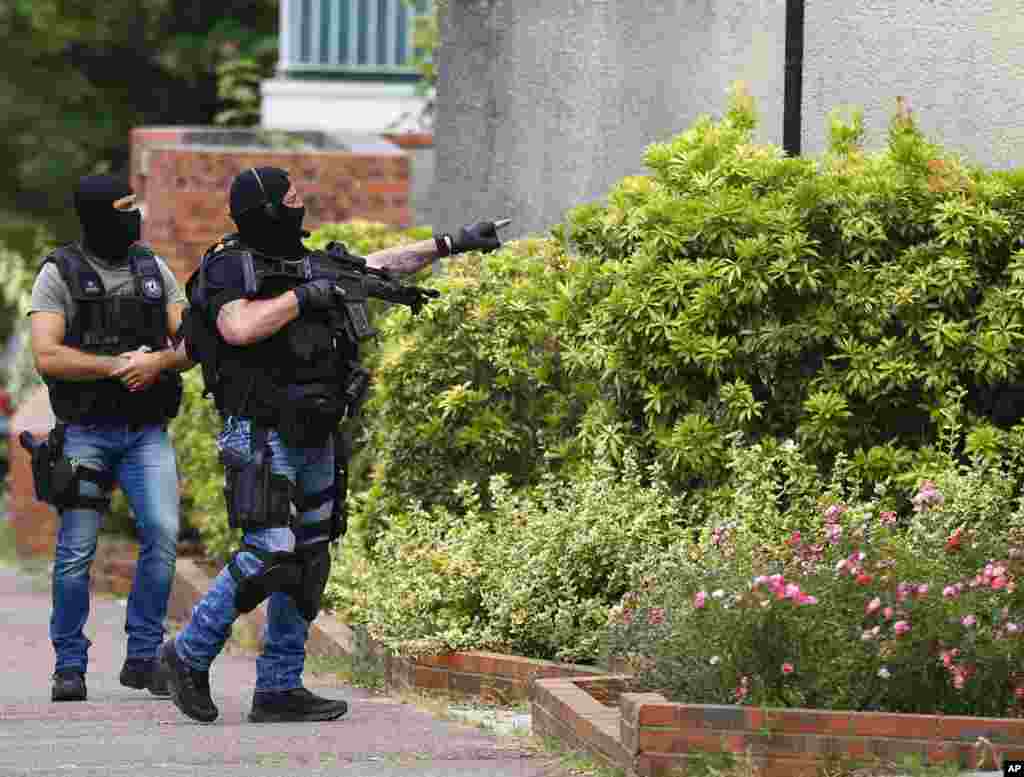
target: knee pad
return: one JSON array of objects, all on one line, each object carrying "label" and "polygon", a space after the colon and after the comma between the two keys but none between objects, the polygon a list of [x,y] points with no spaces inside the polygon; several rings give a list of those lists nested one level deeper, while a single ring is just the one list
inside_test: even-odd
[{"label": "knee pad", "polygon": [[[251,612],[273,593],[280,591],[291,593],[301,587],[303,569],[295,554],[287,552],[269,553],[250,548],[243,548],[238,551],[229,563],[229,570],[237,584],[235,599],[235,608],[241,613]],[[248,576],[243,573],[237,563],[237,553],[243,550],[255,554],[263,563],[263,569],[257,574]]]},{"label": "knee pad", "polygon": [[331,563],[331,556],[328,542],[322,542],[296,551],[301,571],[301,577],[296,587],[290,591],[299,611],[306,620],[312,622],[320,611],[322,599],[330,573]]}]

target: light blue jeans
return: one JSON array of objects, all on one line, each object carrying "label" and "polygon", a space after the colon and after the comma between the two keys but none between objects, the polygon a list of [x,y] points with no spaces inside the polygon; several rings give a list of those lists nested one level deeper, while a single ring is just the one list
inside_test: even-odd
[{"label": "light blue jeans", "polygon": [[[86,466],[114,475],[132,508],[140,538],[140,551],[128,603],[125,629],[128,635],[127,658],[155,658],[164,637],[164,622],[175,569],[179,522],[179,499],[176,460],[166,426],[154,424],[141,427],[69,424],[66,428],[64,455]],[[87,670],[87,652],[91,643],[83,632],[90,611],[89,578],[103,516],[96,509],[74,508],[61,511],[53,569],[50,635],[56,655],[56,670]],[[82,495],[101,496],[98,485],[87,481],[80,485]]]},{"label": "light blue jeans", "polygon": [[[269,597],[262,652],[257,659],[256,691],[282,691],[300,687],[310,623],[302,616],[290,595],[277,591]],[[197,671],[208,671],[212,662],[222,649],[239,614],[235,607],[236,581],[226,566],[215,579],[206,595],[194,608],[190,622],[176,639],[176,649],[183,662]],[[334,456],[333,437],[321,448],[290,448],[283,444],[275,429],[267,434],[271,453],[271,471],[285,476],[297,487],[298,496],[307,497],[328,488],[334,480]],[[245,532],[243,540],[246,544],[269,552],[292,551],[296,549],[296,537],[289,527],[276,527]],[[217,442],[219,450],[230,449],[243,458],[251,458],[250,445],[251,423],[247,418],[228,417]],[[333,499],[318,507],[298,515],[299,525],[314,524],[328,519],[333,509]],[[236,562],[246,577],[254,576],[262,570],[263,562],[252,553],[242,551],[236,555]],[[328,535],[305,537],[302,546],[327,541]]]}]

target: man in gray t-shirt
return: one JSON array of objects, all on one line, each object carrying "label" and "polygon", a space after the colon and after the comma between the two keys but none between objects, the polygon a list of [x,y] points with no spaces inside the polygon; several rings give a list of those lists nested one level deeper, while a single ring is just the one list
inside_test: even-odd
[{"label": "man in gray t-shirt", "polygon": [[131,505],[141,543],[136,572],[126,610],[127,656],[119,678],[122,684],[161,696],[170,695],[155,657],[164,637],[164,622],[174,573],[179,526],[177,463],[166,425],[177,412],[182,394],[179,372],[192,366],[182,346],[173,345],[187,299],[166,264],[140,243],[141,214],[130,188],[118,179],[103,175],[83,177],[75,192],[75,205],[84,236],[80,242],[62,246],[46,258],[33,286],[31,305],[31,344],[37,369],[46,381],[57,425],[49,440],[54,457],[34,456],[33,467],[37,493],[56,507],[60,516],[53,570],[53,607],[49,631],[57,658],[51,696],[52,701],[85,700],[88,641],[83,632],[89,609],[89,577],[102,517],[109,508],[109,492],[117,481]]}]

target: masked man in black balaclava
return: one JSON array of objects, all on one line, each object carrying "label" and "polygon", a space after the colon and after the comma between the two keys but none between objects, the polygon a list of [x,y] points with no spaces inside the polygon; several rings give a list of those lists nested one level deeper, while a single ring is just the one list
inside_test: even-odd
[{"label": "masked man in black balaclava", "polygon": [[53,570],[53,607],[49,630],[57,658],[51,696],[53,701],[86,700],[87,654],[90,642],[83,633],[89,609],[89,577],[100,523],[110,504],[110,491],[117,482],[131,505],[140,539],[140,551],[126,615],[127,651],[119,682],[163,697],[170,694],[156,658],[164,633],[164,622],[175,566],[179,521],[176,460],[167,431],[167,422],[176,414],[182,391],[179,371],[191,366],[184,350],[168,347],[179,326],[186,299],[166,264],[140,243],[141,213],[131,189],[121,180],[104,174],[83,177],[73,196],[82,229],[82,241],[61,246],[46,257],[34,284],[31,302],[31,342],[36,366],[46,382],[57,423],[45,444],[33,446],[33,474],[37,496],[55,506],[60,516]]},{"label": "masked man in black balaclava", "polygon": [[[359,343],[336,325],[343,300],[347,311],[361,301],[342,295],[328,271],[334,261],[412,274],[438,258],[472,250],[492,251],[500,247],[495,222],[484,222],[424,241],[374,253],[362,260],[336,247],[334,255],[309,250],[302,243],[303,201],[284,169],[262,167],[246,169],[235,178],[230,191],[230,214],[240,230],[211,248],[187,284],[190,305],[183,331],[190,355],[202,364],[204,380],[225,423],[217,442],[224,465],[230,525],[243,529],[242,545],[193,611],[188,627],[161,649],[175,704],[191,718],[210,723],[219,715],[210,694],[209,667],[224,645],[236,618],[268,599],[268,616],[250,717],[252,722],[323,721],[339,718],[347,712],[347,702],[319,697],[301,686],[308,629],[319,611],[331,564],[330,545],[345,532],[345,472],[349,446],[338,425],[355,414],[368,386],[368,373],[359,364]],[[404,286],[404,290],[429,296],[428,291]]]}]

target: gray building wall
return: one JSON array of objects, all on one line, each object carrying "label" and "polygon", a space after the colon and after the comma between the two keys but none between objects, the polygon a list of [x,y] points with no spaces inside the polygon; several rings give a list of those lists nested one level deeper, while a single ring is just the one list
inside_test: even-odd
[{"label": "gray building wall", "polygon": [[436,161],[434,226],[448,230],[479,217],[511,217],[514,224],[502,235],[516,236],[540,231],[561,220],[567,207],[602,197],[620,177],[643,172],[642,153],[648,143],[667,139],[687,127],[701,113],[722,106],[731,81],[745,79],[763,112],[766,140],[781,142],[782,100],[769,99],[782,92],[783,71],[774,58],[784,45],[784,0],[686,1],[668,0],[447,0],[447,18],[443,21],[434,134]]},{"label": "gray building wall", "polygon": [[[437,229],[451,229],[479,217],[512,217],[509,237],[539,232],[563,219],[566,208],[602,197],[620,177],[643,172],[642,153],[647,144],[672,137],[703,113],[721,114],[731,82],[745,80],[761,114],[760,141],[782,143],[785,28],[784,0],[448,0],[440,53],[435,132],[436,167],[430,217]],[[804,153],[817,153],[824,147],[826,114],[835,107],[852,103],[864,108],[870,144],[880,146],[898,94],[907,98],[926,131],[980,162],[1005,167],[1024,164],[1024,0],[868,0],[807,0],[802,135]]]},{"label": "gray building wall", "polygon": [[998,168],[1024,166],[1024,0],[915,0],[852,2],[848,0],[806,0],[803,129],[804,152],[819,152],[826,144],[826,118],[830,110],[845,103],[862,107],[871,148],[882,144],[899,95],[905,97],[925,133],[973,161]]}]

